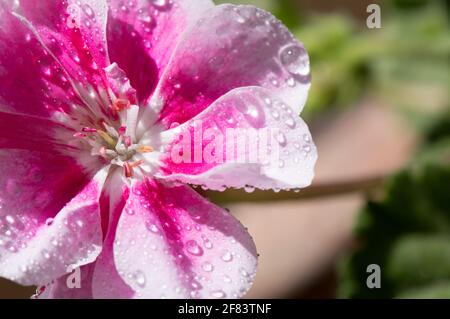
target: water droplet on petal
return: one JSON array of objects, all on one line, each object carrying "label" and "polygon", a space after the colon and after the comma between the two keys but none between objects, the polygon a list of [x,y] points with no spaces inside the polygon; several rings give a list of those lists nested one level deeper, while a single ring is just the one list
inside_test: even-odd
[{"label": "water droplet on petal", "polygon": [[280,132],[277,136],[277,141],[281,147],[282,145],[283,147],[287,145],[287,141],[286,137],[284,133]]},{"label": "water droplet on petal", "polygon": [[245,192],[250,193],[254,192],[255,191],[255,187],[248,185],[247,184],[244,188]]},{"label": "water droplet on petal", "polygon": [[233,257],[233,255],[228,251],[222,256],[222,260],[226,262],[228,262],[232,261]]},{"label": "water droplet on petal", "polygon": [[221,290],[216,290],[211,292],[211,296],[215,298],[225,298],[226,296],[225,292],[224,292]]},{"label": "water droplet on petal", "polygon": [[10,224],[14,224],[15,222],[15,218],[11,215],[7,215],[5,218],[6,222]]},{"label": "water droplet on petal", "polygon": [[214,270],[214,266],[210,263],[209,262],[206,262],[202,265],[202,269],[206,272],[210,272]]},{"label": "water droplet on petal", "polygon": [[54,218],[49,218],[45,221],[45,225],[49,226],[53,224],[54,220]]},{"label": "water droplet on petal", "polygon": [[292,116],[288,115],[289,116],[286,116],[284,124],[285,123],[289,128],[294,129],[296,125],[296,124]]},{"label": "water droplet on petal", "polygon": [[190,241],[186,242],[186,248],[187,252],[195,256],[199,256],[203,255],[203,249],[199,246],[195,240],[188,240]]},{"label": "water droplet on petal", "polygon": [[293,44],[283,49],[280,53],[280,60],[282,64],[291,74],[304,75],[309,74],[310,70],[310,66],[308,57],[305,49],[298,45]]},{"label": "water droplet on petal", "polygon": [[146,283],[146,279],[145,275],[142,271],[138,270],[133,274],[133,276],[135,282],[138,286],[142,288],[145,287]]}]

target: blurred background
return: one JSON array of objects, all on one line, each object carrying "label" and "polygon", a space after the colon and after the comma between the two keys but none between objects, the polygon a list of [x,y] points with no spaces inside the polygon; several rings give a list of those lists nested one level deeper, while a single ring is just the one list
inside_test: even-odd
[{"label": "blurred background", "polygon": [[[217,1],[256,5],[271,12],[286,24],[305,45],[310,55],[313,80],[309,98],[302,115],[309,125],[318,148],[319,156],[314,184],[301,192],[256,192],[227,191],[223,193],[205,192],[206,196],[226,207],[239,218],[253,236],[260,254],[260,263],[255,283],[247,298],[450,298],[450,31],[449,27],[450,1],[402,0],[376,1],[381,9],[381,28],[369,29],[366,23],[368,5],[375,1],[359,0],[247,0],[237,1]],[[23,288],[0,278],[0,298],[29,297],[34,288]],[[381,270],[381,289],[369,289],[366,284],[369,264],[378,264]]]}]

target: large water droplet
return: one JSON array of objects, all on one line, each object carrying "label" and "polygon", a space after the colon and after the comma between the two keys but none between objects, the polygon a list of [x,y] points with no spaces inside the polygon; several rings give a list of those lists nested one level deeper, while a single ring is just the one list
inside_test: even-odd
[{"label": "large water droplet", "polygon": [[261,107],[260,104],[255,101],[248,102],[238,101],[236,104],[236,108],[242,113],[247,121],[255,128],[260,128],[264,126],[265,122],[265,117],[264,112]]},{"label": "large water droplet", "polygon": [[203,249],[199,246],[195,240],[188,240],[190,241],[186,242],[186,248],[187,252],[195,256],[199,256],[203,255]]},{"label": "large water droplet", "polygon": [[88,17],[92,19],[94,16],[95,18],[95,14],[93,10],[88,4],[84,4],[82,8],[83,8],[83,10]]},{"label": "large water droplet", "polygon": [[245,192],[250,193],[254,192],[255,191],[255,187],[248,185],[247,184],[244,188]]},{"label": "large water droplet", "polygon": [[284,120],[285,125],[292,129],[294,129],[296,125],[295,121],[292,116],[288,115],[285,118],[285,122]]},{"label": "large water droplet", "polygon": [[281,132],[279,132],[276,138],[278,143],[279,143],[279,145],[284,147],[285,146],[287,145],[287,140],[285,134]]},{"label": "large water droplet", "polygon": [[309,60],[307,55],[305,49],[298,45],[291,45],[281,50],[280,55],[280,60],[283,65],[287,70],[289,72],[293,74],[301,75],[305,75],[309,74],[310,70]]},{"label": "large water droplet", "polygon": [[151,3],[156,7],[159,9],[163,9],[167,7],[169,5],[169,1],[167,0],[151,0]]},{"label": "large water droplet", "polygon": [[138,286],[142,288],[145,287],[146,283],[146,279],[145,275],[142,271],[138,270],[133,274],[133,276],[135,282]]},{"label": "large water droplet", "polygon": [[222,256],[222,260],[226,262],[228,262],[232,261],[233,257],[233,255],[228,251]]}]

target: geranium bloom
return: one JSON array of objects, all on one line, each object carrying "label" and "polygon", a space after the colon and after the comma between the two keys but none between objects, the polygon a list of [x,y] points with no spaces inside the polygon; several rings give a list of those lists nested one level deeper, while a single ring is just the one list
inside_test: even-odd
[{"label": "geranium bloom", "polygon": [[[304,187],[311,183],[316,152],[306,125],[298,116],[305,102],[310,81],[308,57],[304,48],[281,23],[268,13],[251,6],[215,5],[209,0],[79,0],[75,1],[33,0],[2,0],[0,6],[0,275],[21,284],[42,286],[40,298],[232,298],[242,296],[251,285],[258,264],[254,242],[241,224],[225,210],[210,203],[187,185],[198,185],[216,191],[226,187],[272,189],[290,189]],[[231,128],[250,129],[278,129],[278,134],[271,145],[280,147],[277,162],[262,156],[256,161],[176,161],[173,156],[180,132],[193,132],[194,121],[203,123],[200,134],[209,128],[219,133]],[[71,267],[81,269],[81,287],[68,287],[67,280]],[[206,138],[193,146],[205,151],[212,138]]]}]

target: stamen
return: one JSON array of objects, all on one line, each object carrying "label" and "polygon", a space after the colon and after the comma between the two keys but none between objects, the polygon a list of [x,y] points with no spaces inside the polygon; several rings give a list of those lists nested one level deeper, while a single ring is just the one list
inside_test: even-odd
[{"label": "stamen", "polygon": [[87,137],[87,135],[83,133],[77,132],[73,134],[73,137],[79,138],[83,138]]},{"label": "stamen", "polygon": [[121,126],[118,130],[119,135],[122,136],[124,135],[126,131],[126,127],[125,126]]},{"label": "stamen", "polygon": [[113,110],[117,111],[115,112],[120,112],[129,108],[130,108],[131,104],[129,100],[127,99],[117,99],[113,102],[112,106]]},{"label": "stamen", "polygon": [[106,148],[105,147],[101,147],[99,151],[100,155],[104,157],[108,157],[106,155]]},{"label": "stamen", "polygon": [[131,137],[129,136],[125,136],[124,139],[125,144],[128,148],[129,147],[132,145]]},{"label": "stamen", "polygon": [[127,178],[129,178],[133,177],[134,173],[133,167],[127,162],[125,162],[123,167],[124,169],[124,173]]},{"label": "stamen", "polygon": [[133,143],[136,142],[136,133],[135,135],[138,118],[139,112],[139,106],[135,105],[131,105],[131,107],[127,110],[126,125],[126,134],[131,137]]},{"label": "stamen", "polygon": [[116,143],[112,137],[111,137],[105,132],[101,130],[97,130],[97,132],[106,143],[111,147],[115,147]]},{"label": "stamen", "polygon": [[140,145],[138,149],[139,152],[142,153],[149,153],[154,151],[154,149],[150,146]]},{"label": "stamen", "polygon": [[139,160],[135,162],[130,164],[131,167],[134,168],[135,168],[141,165],[146,161],[143,160]]},{"label": "stamen", "polygon": [[89,133],[96,133],[97,131],[98,130],[93,128],[87,127],[83,127],[82,130],[82,132]]}]

